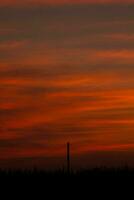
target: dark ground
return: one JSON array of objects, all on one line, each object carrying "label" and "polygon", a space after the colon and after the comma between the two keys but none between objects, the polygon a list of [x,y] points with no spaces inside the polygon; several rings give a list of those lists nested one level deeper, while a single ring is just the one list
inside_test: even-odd
[{"label": "dark ground", "polygon": [[[88,169],[86,170],[72,171],[68,173],[64,170],[50,171],[36,170],[38,169],[28,170],[15,170],[17,171],[9,170],[0,170],[0,191],[6,191],[3,195],[10,195],[19,193],[18,199],[20,199],[20,193],[22,197],[26,193],[30,193],[30,199],[36,195],[37,197],[36,199],[51,199],[50,197],[54,196],[54,200],[57,196],[61,195],[63,200],[64,200],[66,196],[71,195],[72,197],[72,192],[79,197],[79,193],[81,193],[83,197],[79,199],[94,199],[99,196],[99,200],[103,195],[109,200],[112,196],[115,196],[112,199],[118,199],[114,194],[118,192],[120,196],[126,192],[127,198],[124,199],[130,199],[128,195],[133,194],[134,192],[134,169],[126,168],[128,167],[122,168],[107,168],[103,167],[103,168]],[[91,198],[92,195],[95,198]],[[130,191],[127,193],[128,189]],[[71,199],[71,197],[68,198]]]},{"label": "dark ground", "polygon": [[0,170],[0,182],[5,181],[10,182],[15,181],[13,182],[25,181],[25,183],[31,182],[32,185],[34,182],[39,183],[43,181],[45,183],[43,184],[56,183],[67,183],[69,182],[70,184],[74,182],[74,184],[84,182],[82,183],[88,182],[89,185],[106,183],[110,182],[114,182],[114,184],[120,182],[120,184],[127,181],[133,181],[134,183],[134,169],[126,167],[122,168],[108,168],[102,167],[104,168],[84,169],[75,171],[71,170],[68,172],[65,170],[48,171],[35,169],[31,170],[4,170]]}]

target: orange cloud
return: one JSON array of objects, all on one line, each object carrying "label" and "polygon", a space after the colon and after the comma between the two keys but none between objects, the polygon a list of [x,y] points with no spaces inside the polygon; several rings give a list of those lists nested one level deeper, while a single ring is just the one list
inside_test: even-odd
[{"label": "orange cloud", "polygon": [[30,42],[26,40],[23,40],[19,41],[15,41],[1,42],[0,45],[0,50],[7,51],[9,51],[19,49],[20,51],[20,48],[27,46],[29,43]]}]

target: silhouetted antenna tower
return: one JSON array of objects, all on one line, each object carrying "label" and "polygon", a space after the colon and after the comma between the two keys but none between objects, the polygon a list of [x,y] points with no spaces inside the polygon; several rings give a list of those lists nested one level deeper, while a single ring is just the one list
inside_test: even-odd
[{"label": "silhouetted antenna tower", "polygon": [[70,143],[68,141],[67,146],[67,171],[69,175],[70,172]]}]

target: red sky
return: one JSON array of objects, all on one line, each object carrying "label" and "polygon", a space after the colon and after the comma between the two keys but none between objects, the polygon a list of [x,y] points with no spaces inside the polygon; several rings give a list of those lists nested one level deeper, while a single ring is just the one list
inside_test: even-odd
[{"label": "red sky", "polygon": [[[0,8],[0,89],[1,93],[0,104],[0,162],[4,160],[8,161],[14,159],[22,159],[47,157],[54,158],[65,155],[65,148],[67,140],[71,142],[73,156],[88,157],[85,164],[94,162],[91,155],[99,155],[99,161],[107,161],[108,155],[111,155],[111,163],[116,164],[114,158],[116,154],[121,156],[123,162],[131,162],[132,154],[134,150],[134,61],[134,9],[133,5],[127,6],[120,4],[118,6],[114,5],[96,6],[97,5],[81,6],[60,6],[52,7],[42,6],[42,8],[36,7],[18,7]],[[4,1],[4,4],[15,5],[15,1]],[[48,1],[54,3],[59,1]],[[4,5],[2,1],[0,5]]]}]

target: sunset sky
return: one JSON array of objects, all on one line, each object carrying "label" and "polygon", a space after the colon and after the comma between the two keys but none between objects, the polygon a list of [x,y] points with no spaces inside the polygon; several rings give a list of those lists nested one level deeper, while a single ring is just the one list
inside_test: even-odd
[{"label": "sunset sky", "polygon": [[[0,0],[0,163],[6,162],[9,167],[12,160],[17,163],[18,159],[25,161],[25,166],[31,159],[54,158],[53,164],[54,168],[57,159],[65,156],[66,149],[66,144],[69,140],[71,144],[71,151],[74,161],[78,156],[77,165],[83,162],[83,166],[95,163],[107,165],[108,163],[116,164],[116,158],[119,164],[124,163],[134,163],[134,0],[24,0]],[[45,159],[46,166],[50,166]]]}]

